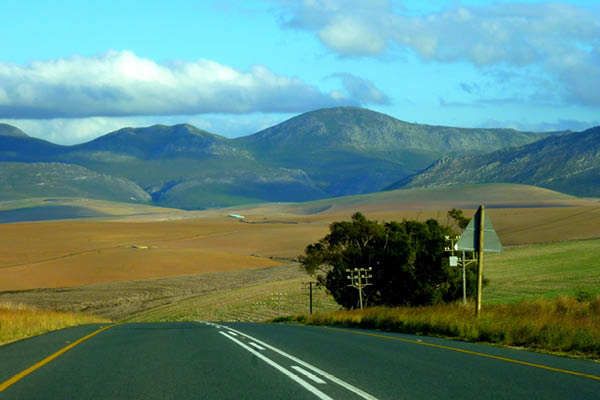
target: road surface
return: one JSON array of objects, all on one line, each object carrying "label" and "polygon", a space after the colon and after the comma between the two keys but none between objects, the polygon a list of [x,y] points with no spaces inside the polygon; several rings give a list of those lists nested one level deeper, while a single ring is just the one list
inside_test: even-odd
[{"label": "road surface", "polygon": [[90,325],[62,330],[0,347],[0,399],[317,399],[600,399],[600,363],[559,357],[496,347],[418,336],[374,331],[274,324],[226,323],[149,323],[108,326]]}]

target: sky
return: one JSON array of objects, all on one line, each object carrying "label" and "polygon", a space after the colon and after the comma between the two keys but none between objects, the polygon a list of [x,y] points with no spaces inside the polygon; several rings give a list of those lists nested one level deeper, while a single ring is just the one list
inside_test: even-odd
[{"label": "sky", "polygon": [[596,0],[565,1],[355,0],[143,0],[83,2],[79,0],[1,0],[0,15],[0,122],[11,124],[33,136],[64,145],[82,143],[123,127],[186,123],[229,138],[251,134],[305,112],[325,107],[360,106],[409,122],[464,127],[508,127],[522,130],[541,131],[569,129],[577,131],[600,125],[600,3]]}]

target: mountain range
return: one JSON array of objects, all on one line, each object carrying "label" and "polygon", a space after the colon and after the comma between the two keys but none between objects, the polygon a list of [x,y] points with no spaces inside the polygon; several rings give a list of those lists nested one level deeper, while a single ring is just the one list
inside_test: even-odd
[{"label": "mountain range", "polygon": [[458,158],[445,158],[438,161],[422,172],[403,179],[387,188],[391,189],[421,187],[435,187],[465,184],[496,183],[516,183],[534,185],[579,196],[600,197],[600,126],[581,132],[548,138],[518,147],[499,150],[488,154],[470,155]]},{"label": "mountain range", "polygon": [[[30,137],[16,128],[0,123],[0,185],[11,189],[2,192],[0,200],[31,197],[58,196],[62,193],[82,197],[138,202],[188,209],[229,206],[254,202],[301,201],[374,192],[393,187],[443,184],[418,178],[423,170],[431,175],[440,163],[455,164],[459,170],[462,160],[481,160],[492,154],[512,154],[514,146],[524,153],[545,141],[565,143],[580,137],[567,131],[542,133],[517,131],[510,129],[472,129],[425,125],[400,121],[387,115],[356,107],[339,107],[308,112],[249,136],[231,139],[207,132],[188,124],[169,126],[158,125],[142,128],[124,128],[79,145],[63,146]],[[537,184],[536,178],[532,178],[531,184]]]}]

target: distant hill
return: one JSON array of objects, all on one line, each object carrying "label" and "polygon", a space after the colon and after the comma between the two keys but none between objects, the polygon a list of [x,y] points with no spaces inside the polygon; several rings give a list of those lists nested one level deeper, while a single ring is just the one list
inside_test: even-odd
[{"label": "distant hill", "polygon": [[401,121],[387,115],[366,109],[355,107],[338,107],[318,110],[306,113],[252,135],[235,139],[236,142],[244,143],[262,152],[269,152],[273,158],[296,158],[299,149],[312,153],[324,151],[346,151],[367,154],[389,155],[390,160],[397,161],[393,156],[397,151],[404,152],[408,151],[436,156],[442,154],[447,155],[466,154],[483,151],[488,152],[507,147],[521,145],[566,132],[535,133],[531,132],[522,132],[511,129],[481,129],[459,128],[418,124]]},{"label": "distant hill", "polygon": [[0,136],[21,137],[27,137],[29,136],[19,129],[13,126],[8,124],[0,123]]},{"label": "distant hill", "polygon": [[506,147],[520,145],[565,132],[545,133],[520,132],[510,129],[469,129],[415,124],[401,121],[381,113],[355,107],[336,107],[306,113],[252,135],[236,139],[235,142],[245,145],[259,158],[271,164],[303,169],[320,188],[330,196],[337,196],[378,191],[402,177],[416,173],[442,157],[447,156],[489,152]]},{"label": "distant hill", "polygon": [[226,138],[201,130],[189,124],[181,124],[172,126],[156,125],[144,128],[126,128],[113,132],[81,145],[72,146],[71,151],[76,153],[81,152],[107,152],[131,156],[140,159],[165,159],[183,157],[191,158],[235,154],[241,151]]},{"label": "distant hill", "polygon": [[3,124],[5,126],[0,126],[0,161],[31,162],[50,161],[54,160],[61,154],[68,151],[69,147],[65,146],[57,145],[47,141],[30,137],[16,128],[9,125]]},{"label": "distant hill", "polygon": [[59,161],[82,165],[93,170],[131,180],[139,184],[149,193],[156,204],[187,209],[193,209],[265,201],[303,201],[325,197],[325,193],[317,188],[302,170],[285,168],[275,165],[267,165],[256,159],[254,154],[245,147],[232,140],[198,129],[188,124],[169,126],[157,125],[145,128],[127,128],[105,135],[87,143],[71,147],[69,152],[60,155]]},{"label": "distant hill", "polygon": [[505,149],[488,154],[458,158],[446,158],[438,161],[421,173],[402,180],[389,187],[389,189],[422,187],[431,187],[463,184],[500,182],[530,184],[579,196],[589,196],[600,197],[600,126],[582,132],[544,139],[521,147]]},{"label": "distant hill", "polygon": [[357,211],[372,214],[379,214],[400,213],[409,211],[438,210],[455,208],[470,209],[476,210],[483,203],[489,208],[540,208],[554,206],[595,205],[594,201],[581,199],[562,193],[538,187],[518,184],[483,184],[479,185],[461,185],[442,187],[400,189],[366,194],[326,199],[300,203],[268,203],[257,205],[240,206],[227,210],[231,212],[235,212],[250,218],[254,215],[344,215],[348,216]]},{"label": "distant hill", "polygon": [[[143,128],[124,128],[83,144],[72,146],[61,146],[29,137],[10,125],[0,127],[0,131],[11,135],[0,135],[0,161],[21,163],[12,166],[14,174],[21,167],[21,175],[28,173],[26,163],[46,162],[83,167],[100,175],[133,183],[143,189],[155,205],[193,209],[269,201],[307,201],[337,196],[376,192],[421,170],[442,157],[489,152],[509,146],[520,145],[565,132],[545,133],[520,132],[508,129],[468,129],[412,124],[376,112],[354,107],[340,107],[309,112],[247,137],[229,139],[185,124],[170,126],[156,125]],[[62,166],[67,182],[70,171]],[[28,191],[23,186],[19,186],[25,195]],[[15,188],[11,193],[22,197]]]},{"label": "distant hill", "polygon": [[123,179],[100,174],[79,166],[59,163],[24,163],[2,162],[0,166],[0,201],[41,197],[76,197],[133,202],[148,202],[151,198],[145,191],[133,182]]}]

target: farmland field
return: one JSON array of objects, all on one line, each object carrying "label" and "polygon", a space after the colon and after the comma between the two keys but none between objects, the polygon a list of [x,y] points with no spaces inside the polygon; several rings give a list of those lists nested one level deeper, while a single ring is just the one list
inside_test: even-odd
[{"label": "farmland field", "polygon": [[[503,254],[486,257],[486,273],[492,282],[483,295],[491,302],[511,301],[524,296],[557,293],[597,284],[597,268],[593,265],[598,242],[589,239],[600,238],[600,203],[593,199],[580,199],[547,190],[518,185],[484,185],[454,189],[396,191],[303,203],[273,203],[219,210],[189,211],[132,207],[128,213],[126,205],[94,203],[95,210],[113,216],[109,218],[0,224],[0,301],[20,302],[68,311],[88,310],[116,319],[175,301],[195,299],[198,305],[209,303],[198,296],[220,295],[218,291],[238,290],[242,304],[265,303],[256,293],[270,291],[257,286],[286,281],[297,288],[304,277],[295,260],[307,245],[326,235],[330,222],[348,219],[355,211],[361,211],[369,218],[381,221],[437,218],[442,224],[451,223],[445,214],[453,207],[464,208],[466,216],[472,216],[478,204],[485,203],[490,217],[506,250]],[[245,215],[245,223],[228,217],[230,213]],[[527,247],[538,243],[549,243],[539,246]],[[257,318],[270,313],[256,313]],[[245,287],[253,293],[242,293]]]},{"label": "farmland field", "polygon": [[485,275],[491,281],[489,287],[484,289],[485,301],[491,304],[511,302],[526,298],[531,298],[543,296],[556,296],[562,294],[573,296],[578,289],[600,294],[600,240],[587,240],[511,247],[501,254],[488,254],[485,259]]}]

